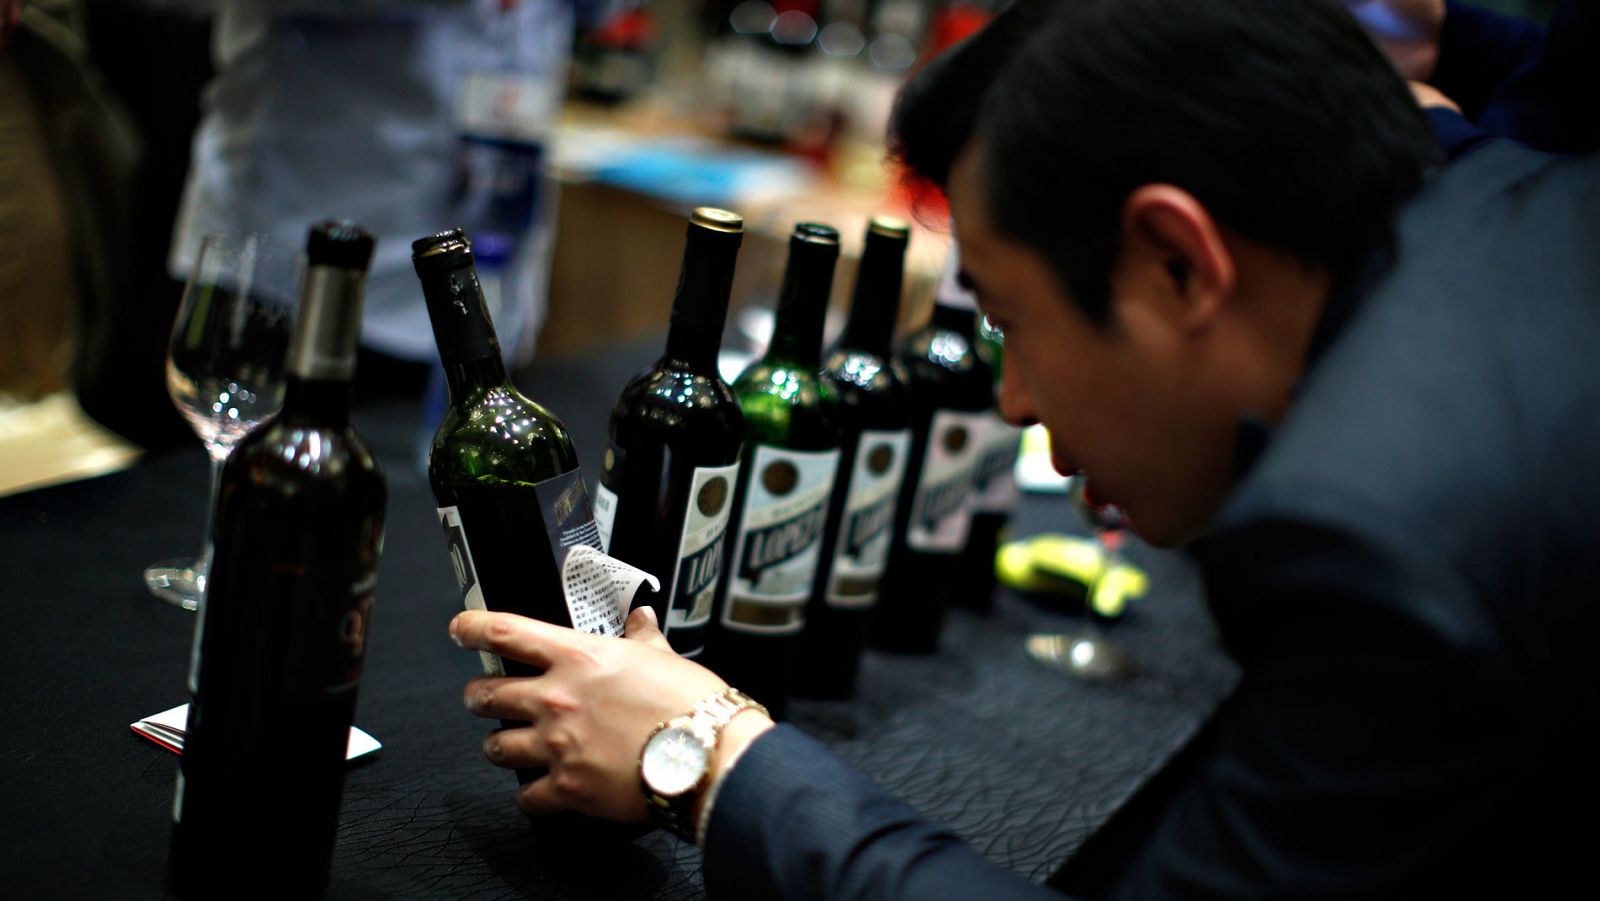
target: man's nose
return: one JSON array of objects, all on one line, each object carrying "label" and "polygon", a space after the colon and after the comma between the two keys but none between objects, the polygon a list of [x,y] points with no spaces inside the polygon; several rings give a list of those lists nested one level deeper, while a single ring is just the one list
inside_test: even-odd
[{"label": "man's nose", "polygon": [[1020,427],[1032,426],[1038,422],[1037,415],[1013,355],[1007,354],[1002,357],[1002,378],[998,391],[997,404],[1000,415],[1008,422]]}]

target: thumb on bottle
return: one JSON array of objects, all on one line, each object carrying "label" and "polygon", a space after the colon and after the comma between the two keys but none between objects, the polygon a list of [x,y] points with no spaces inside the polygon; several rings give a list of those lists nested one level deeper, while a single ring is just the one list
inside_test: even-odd
[{"label": "thumb on bottle", "polygon": [[656,613],[650,604],[641,604],[630,613],[625,623],[625,638],[641,641],[665,649],[671,648],[660,628]]}]

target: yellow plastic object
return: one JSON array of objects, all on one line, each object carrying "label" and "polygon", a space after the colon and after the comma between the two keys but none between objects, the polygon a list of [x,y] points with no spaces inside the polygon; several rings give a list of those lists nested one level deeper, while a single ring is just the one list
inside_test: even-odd
[{"label": "yellow plastic object", "polygon": [[[1094,539],[1049,533],[1002,545],[996,554],[996,576],[1000,583],[1020,592],[1066,594],[1083,593],[1088,585],[1094,584],[1104,563],[1105,553]],[[1100,579],[1090,603],[1096,613],[1107,618],[1118,618],[1124,611],[1128,601],[1143,596],[1148,589],[1148,579],[1143,570],[1126,563],[1119,563]]]}]

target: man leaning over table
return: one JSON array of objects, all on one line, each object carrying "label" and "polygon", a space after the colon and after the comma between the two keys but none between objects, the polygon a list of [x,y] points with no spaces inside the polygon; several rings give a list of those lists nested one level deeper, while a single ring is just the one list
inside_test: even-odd
[{"label": "man leaning over table", "polygon": [[[902,95],[894,130],[904,161],[948,192],[966,279],[1006,338],[1002,412],[1050,427],[1058,469],[1084,472],[1099,497],[1125,508],[1142,537],[1195,555],[1223,641],[1244,670],[1238,688],[1195,739],[1051,879],[1052,888],[1108,897],[1542,895],[1582,874],[1595,792],[1600,686],[1586,651],[1596,628],[1600,491],[1600,157],[1555,158],[1500,141],[1438,169],[1431,134],[1401,80],[1340,4],[1307,0],[1083,0],[1055,7],[1024,3],[913,79]],[[708,783],[672,821],[704,848],[706,886],[717,897],[1025,898],[1049,892],[989,864],[949,830],[927,821],[795,729],[747,708],[734,714],[711,752]],[[459,644],[525,659],[547,670],[537,679],[474,679],[464,697],[475,714],[534,723],[489,736],[484,753],[501,767],[547,766],[551,774],[518,790],[517,805],[533,814],[569,808],[628,822],[648,817],[638,758],[652,729],[726,689],[719,677],[672,654],[646,609],[636,610],[624,641],[602,640],[509,615],[464,612],[449,629]]]}]

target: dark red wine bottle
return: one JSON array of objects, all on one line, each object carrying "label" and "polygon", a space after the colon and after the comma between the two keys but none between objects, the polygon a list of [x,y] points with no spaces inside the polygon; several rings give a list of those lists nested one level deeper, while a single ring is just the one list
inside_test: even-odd
[{"label": "dark red wine bottle", "polygon": [[909,228],[897,218],[877,217],[869,221],[846,327],[823,369],[836,390],[841,428],[841,458],[822,546],[822,566],[810,601],[800,642],[795,693],[819,697],[848,697],[852,692],[892,538],[896,505],[912,443],[910,397],[890,348],[899,308]]},{"label": "dark red wine bottle", "polygon": [[286,361],[287,385],[282,410],[242,439],[222,466],[214,530],[215,556],[198,620],[190,677],[191,699],[175,804],[170,865],[173,888],[187,897],[218,897],[242,891],[274,897],[310,897],[328,884],[348,741],[367,646],[387,496],[385,480],[372,453],[350,425],[349,412],[364,283],[375,240],[353,224],[324,223],[311,230],[299,313]]},{"label": "dark red wine bottle", "polygon": [[937,289],[931,321],[903,341],[897,354],[910,379],[913,441],[896,517],[895,535],[870,629],[871,646],[904,653],[935,653],[945,614],[955,589],[959,557],[968,540],[973,476],[993,399],[992,379],[972,346],[977,308],[971,295],[957,284],[954,250]]},{"label": "dark red wine bottle", "polygon": [[[997,406],[991,406],[979,439],[980,453],[975,467],[971,519],[968,539],[958,566],[957,584],[952,596],[956,605],[982,613],[992,611],[997,586],[995,568],[997,552],[1006,535],[1011,516],[1021,497],[1014,471],[1020,450],[1022,430],[1002,419]],[[998,390],[1002,364],[1003,344],[984,319],[978,316],[975,346],[980,358]]]},{"label": "dark red wine bottle", "polygon": [[658,577],[662,588],[648,597],[668,640],[679,654],[693,658],[703,651],[723,562],[745,431],[744,418],[731,387],[718,375],[717,363],[743,221],[735,213],[700,207],[690,219],[665,352],[652,367],[630,380],[615,404],[610,421],[610,445],[595,500],[596,515],[609,554]]}]

